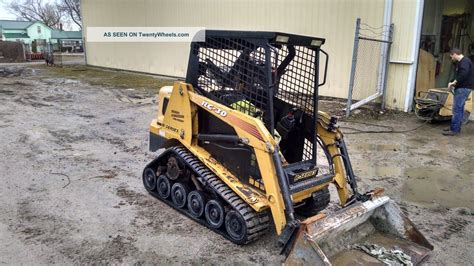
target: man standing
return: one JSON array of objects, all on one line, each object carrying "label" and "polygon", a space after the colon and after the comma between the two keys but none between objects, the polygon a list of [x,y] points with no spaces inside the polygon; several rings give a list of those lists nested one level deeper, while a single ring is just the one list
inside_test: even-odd
[{"label": "man standing", "polygon": [[451,121],[451,126],[443,132],[443,135],[450,136],[458,135],[461,130],[461,126],[463,119],[465,102],[468,98],[474,86],[474,66],[471,60],[463,55],[460,49],[455,48],[450,51],[450,56],[453,61],[457,62],[455,80],[454,80],[448,84],[448,88],[453,90],[454,97],[453,110],[452,109],[453,115]]}]

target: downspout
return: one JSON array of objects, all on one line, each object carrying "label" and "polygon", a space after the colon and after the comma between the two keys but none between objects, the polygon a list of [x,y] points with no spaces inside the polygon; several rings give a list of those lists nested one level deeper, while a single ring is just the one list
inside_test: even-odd
[{"label": "downspout", "polygon": [[[385,70],[388,68],[389,63],[383,63],[384,59],[389,61],[391,58],[386,58],[388,51],[388,43],[382,43],[382,48],[380,54],[380,62],[382,62],[379,67],[377,90],[383,97],[382,102],[382,109],[385,108],[386,88],[387,79],[386,74],[389,73]],[[390,30],[390,26],[392,21],[393,0],[386,0],[384,8],[384,17],[382,27],[383,33],[382,40],[389,41]],[[385,35],[385,30],[387,32]]]},{"label": "downspout", "polygon": [[86,24],[84,18],[84,14],[83,9],[84,11],[83,4],[84,0],[79,0],[80,4],[80,10],[82,26],[81,30],[82,34],[83,48],[83,50],[85,62],[86,67],[88,65],[87,58],[86,40],[86,36],[85,31],[86,31],[85,24]]},{"label": "downspout", "polygon": [[416,0],[417,6],[416,5],[415,23],[415,27],[414,34],[412,40],[413,40],[412,47],[412,53],[411,60],[413,63],[410,67],[407,85],[407,89],[406,93],[404,111],[407,112],[411,111],[411,107],[413,102],[414,93],[416,80],[416,74],[418,63],[418,59],[420,40],[422,25],[423,12],[424,0]]}]

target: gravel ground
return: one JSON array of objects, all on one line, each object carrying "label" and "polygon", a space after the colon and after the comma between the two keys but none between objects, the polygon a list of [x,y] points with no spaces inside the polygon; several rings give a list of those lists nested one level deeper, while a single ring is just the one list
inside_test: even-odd
[{"label": "gravel ground", "polygon": [[[236,246],[215,233],[180,215],[146,193],[141,182],[141,168],[156,155],[148,152],[148,124],[155,115],[156,108],[155,99],[156,90],[128,87],[101,86],[97,80],[92,84],[83,79],[60,76],[50,69],[27,66],[16,66],[0,73],[0,181],[4,184],[0,188],[0,264],[102,263],[151,264],[280,264],[283,259],[279,252],[275,234],[271,231],[261,241],[245,246]],[[435,248],[425,262],[429,264],[470,264],[474,259],[474,192],[474,122],[465,127],[462,136],[448,138],[439,134],[446,124],[425,124],[419,129],[401,134],[347,134],[346,138],[361,188],[386,187],[386,194],[396,200]],[[385,130],[389,127],[404,130],[421,126],[412,115],[392,115],[368,122],[377,126],[357,123],[353,121],[341,122],[348,132],[355,132],[347,127],[368,130]]]}]

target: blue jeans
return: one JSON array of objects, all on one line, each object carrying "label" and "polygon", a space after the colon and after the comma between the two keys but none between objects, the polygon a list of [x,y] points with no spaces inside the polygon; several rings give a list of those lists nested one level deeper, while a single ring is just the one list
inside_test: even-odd
[{"label": "blue jeans", "polygon": [[464,114],[464,110],[465,102],[468,98],[471,92],[471,89],[467,88],[455,88],[454,93],[453,114],[451,121],[451,131],[458,133],[461,131],[461,125],[463,120]]}]

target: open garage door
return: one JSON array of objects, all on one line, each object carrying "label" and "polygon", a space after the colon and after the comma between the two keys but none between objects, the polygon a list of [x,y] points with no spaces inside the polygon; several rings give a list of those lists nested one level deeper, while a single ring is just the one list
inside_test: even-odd
[{"label": "open garage door", "polygon": [[[424,0],[424,6],[422,30],[420,38],[420,47],[418,62],[417,75],[415,89],[415,102],[420,102],[422,99],[432,97],[428,95],[438,95],[432,100],[443,101],[438,103],[438,109],[433,111],[434,115],[442,117],[449,120],[451,116],[452,97],[442,97],[450,94],[446,85],[454,79],[455,71],[455,64],[451,59],[449,53],[453,48],[458,48],[462,51],[464,55],[474,61],[474,27],[473,23],[474,7],[474,0]],[[466,121],[472,111],[472,104],[468,105],[470,110],[466,110]],[[418,111],[419,107],[414,109]]]}]

